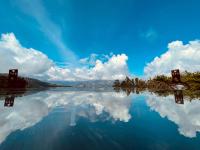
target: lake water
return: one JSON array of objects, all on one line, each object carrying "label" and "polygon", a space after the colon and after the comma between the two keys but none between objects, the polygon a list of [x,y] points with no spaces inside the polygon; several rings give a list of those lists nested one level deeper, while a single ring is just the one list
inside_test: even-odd
[{"label": "lake water", "polygon": [[[128,96],[125,92],[103,91],[73,91],[62,89],[43,91],[25,95],[20,97],[15,97],[14,102],[10,96],[5,102],[5,97],[1,97],[0,106],[0,150],[123,150],[121,149],[130,150],[136,149],[145,150],[200,150],[200,102],[197,98],[190,101],[186,98],[180,103],[176,103],[174,95],[170,95],[163,97],[153,93],[145,92],[138,94],[133,93]],[[5,107],[10,105],[12,107]]]}]

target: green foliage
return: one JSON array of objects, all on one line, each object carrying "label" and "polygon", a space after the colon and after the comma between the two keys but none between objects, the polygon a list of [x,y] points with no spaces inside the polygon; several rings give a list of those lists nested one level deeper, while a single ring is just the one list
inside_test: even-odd
[{"label": "green foliage", "polygon": [[[193,73],[185,71],[185,72],[181,74],[181,82],[186,84],[189,85],[190,89],[193,90],[200,90],[200,72],[193,72]],[[172,79],[173,78],[163,75],[159,75],[150,80],[148,81],[152,81],[151,84],[154,81],[164,82],[170,84]]]},{"label": "green foliage", "polygon": [[191,90],[200,90],[200,72],[195,72],[191,73],[186,71],[181,75],[181,81],[188,84],[189,85]]},{"label": "green foliage", "polygon": [[200,72],[196,72],[192,73],[185,71],[181,76],[181,80],[184,82],[190,82],[188,81],[196,82],[200,83]]},{"label": "green foliage", "polygon": [[164,75],[158,75],[154,78],[152,79],[154,80],[164,82],[171,82],[171,77],[168,77]]},{"label": "green foliage", "polygon": [[[128,77],[124,78],[126,79],[120,82],[119,80],[115,80],[113,87],[128,88],[133,88],[135,87],[140,88],[144,88],[148,87],[148,89],[161,90],[172,90],[171,86],[169,85],[173,84],[172,82],[172,78],[164,75],[158,75],[152,79],[148,80],[147,82],[143,80],[137,78],[133,79],[131,79]],[[182,84],[186,85],[186,87],[188,87],[187,95],[188,95],[194,91],[200,91],[200,72],[195,72],[191,73],[186,71],[185,72],[181,74],[181,80]]]}]

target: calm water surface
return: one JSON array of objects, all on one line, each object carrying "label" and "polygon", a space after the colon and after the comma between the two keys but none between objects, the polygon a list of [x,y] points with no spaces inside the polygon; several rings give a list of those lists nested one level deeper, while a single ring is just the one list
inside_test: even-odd
[{"label": "calm water surface", "polygon": [[[0,150],[104,150],[131,150],[135,149],[146,150],[168,150],[200,150],[200,101],[196,99],[189,101],[186,97],[181,105],[175,102],[174,95],[170,95],[165,97],[158,96],[153,93],[145,92],[138,94],[131,94],[128,96],[122,92],[117,93],[112,91],[97,92],[93,91],[67,91],[63,89],[61,90],[52,90],[39,92],[32,94],[19,97],[15,97],[14,101],[9,96],[5,102],[5,97],[1,96],[0,107]],[[12,107],[5,107],[11,104]],[[12,106],[12,101],[14,102]]]}]

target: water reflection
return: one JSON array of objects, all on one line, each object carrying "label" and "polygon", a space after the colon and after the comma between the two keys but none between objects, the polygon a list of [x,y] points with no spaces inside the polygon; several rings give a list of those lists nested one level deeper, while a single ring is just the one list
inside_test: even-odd
[{"label": "water reflection", "polygon": [[175,90],[174,93],[175,102],[178,104],[184,104],[183,94],[182,90]]},{"label": "water reflection", "polygon": [[193,99],[192,101],[188,98],[187,97],[183,97],[182,91],[176,91],[175,90],[174,95],[169,95],[164,97],[158,96],[158,95],[154,93],[149,94],[151,93],[146,94],[147,96],[147,104],[151,109],[152,110],[158,112],[161,117],[164,118],[166,117],[169,120],[173,122],[178,126],[178,130],[180,134],[184,135],[186,137],[196,137],[197,132],[200,132],[200,103],[198,99]]},{"label": "water reflection", "polygon": [[128,88],[118,87],[114,87],[115,92],[120,93],[118,92],[123,92],[127,94],[128,97],[131,93],[135,94],[134,93],[138,94],[141,92],[139,91],[144,91],[144,89],[136,88],[138,87],[134,88]]},{"label": "water reflection", "polygon": [[195,137],[196,137],[197,132],[200,132],[200,103],[198,98],[193,98],[192,99],[193,95],[184,95],[182,90],[168,91],[166,91],[144,92],[144,89],[132,88],[134,89],[126,88],[123,89],[119,88],[121,89],[114,90],[118,92],[123,91],[128,95],[130,95],[130,93],[134,93],[144,95],[147,97],[147,104],[150,108],[150,109],[155,111],[159,113],[160,116],[164,118],[165,117],[171,121],[178,125],[178,130],[180,134],[190,138]]},{"label": "water reflection", "polygon": [[[158,113],[161,117],[166,118],[177,125],[179,133],[187,137],[196,137],[196,133],[200,131],[200,102],[196,99],[191,101],[186,97],[184,97],[182,91],[174,91],[174,93],[164,93],[166,92],[158,93],[142,92],[137,89],[122,89],[117,92],[105,92],[83,91],[68,91],[62,90],[54,91],[52,90],[39,92],[29,95],[10,93],[4,96],[5,101],[0,101],[0,144],[4,141],[8,135],[17,130],[23,130],[34,126],[41,121],[47,116],[53,114],[61,113],[67,116],[63,122],[66,122],[66,126],[74,128],[78,123],[79,119],[83,118],[90,122],[100,122],[109,121],[110,123],[114,123],[118,121],[123,122],[131,122],[132,115],[136,116],[137,113],[139,117],[134,118],[134,121],[142,123],[139,124],[140,128],[144,128],[148,129],[148,125],[145,126],[144,118],[148,118],[143,114],[144,109],[150,109]],[[131,105],[135,96],[142,97],[142,101],[146,100],[147,107],[146,108],[140,105],[140,107],[131,107]],[[148,113],[148,117],[153,119],[149,121],[158,122],[160,118],[155,119],[151,116],[153,112],[149,111]],[[134,111],[135,108],[139,111],[134,115],[129,112]],[[13,106],[11,109],[3,106]],[[128,127],[134,127],[134,122]]]},{"label": "water reflection", "polygon": [[12,95],[10,96],[6,96],[5,98],[4,107],[13,107],[14,103],[14,100],[16,98]]},{"label": "water reflection", "polygon": [[[69,126],[75,126],[78,118],[82,117],[86,118],[92,122],[99,121],[112,120],[112,122],[119,121],[128,122],[132,116],[129,113],[129,108],[131,104],[131,97],[127,97],[125,93],[105,92],[83,92],[85,91],[77,92],[73,92],[67,91],[69,92],[49,91],[40,92],[39,93],[22,97],[17,97],[15,101],[15,106],[11,109],[7,109],[4,107],[0,107],[0,143],[2,143],[9,134],[14,131],[19,130],[23,130],[36,124],[40,121],[51,112],[56,113],[56,109],[63,112],[71,112],[70,122],[69,120]],[[15,97],[11,96],[5,99],[9,101],[10,106],[12,106],[12,99],[14,103],[14,98]]]},{"label": "water reflection", "polygon": [[15,97],[19,97],[23,96],[26,92],[26,91],[25,89],[21,89],[17,91],[10,89],[3,89],[5,90],[0,89],[0,99],[4,99],[4,107],[13,107],[14,105],[14,103]]}]

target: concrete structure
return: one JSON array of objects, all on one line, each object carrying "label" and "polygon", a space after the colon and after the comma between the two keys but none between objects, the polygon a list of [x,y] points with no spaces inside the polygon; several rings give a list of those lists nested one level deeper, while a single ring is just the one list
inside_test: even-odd
[{"label": "concrete structure", "polygon": [[11,69],[10,68],[8,77],[9,81],[16,81],[18,77],[18,69]]},{"label": "concrete structure", "polygon": [[172,82],[177,83],[181,82],[179,69],[175,69],[177,70],[172,70],[171,72],[172,78]]}]

